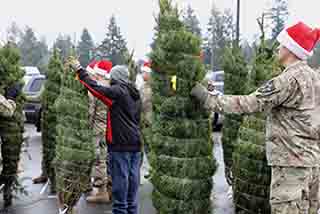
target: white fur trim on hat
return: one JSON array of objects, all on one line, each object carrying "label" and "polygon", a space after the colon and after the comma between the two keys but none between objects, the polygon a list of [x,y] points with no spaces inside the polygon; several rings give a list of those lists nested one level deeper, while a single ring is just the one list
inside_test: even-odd
[{"label": "white fur trim on hat", "polygon": [[142,72],[151,73],[152,71],[149,67],[145,66],[144,66],[141,68]]},{"label": "white fur trim on hat", "polygon": [[298,57],[303,60],[306,60],[313,55],[313,51],[310,52],[306,50],[302,47],[292,38],[290,36],[286,30],[283,30],[279,35],[277,38],[278,42],[282,45],[286,47],[288,49]]},{"label": "white fur trim on hat", "polygon": [[90,73],[88,74],[94,75],[95,73],[94,69],[92,67],[88,66],[87,66],[86,70]]},{"label": "white fur trim on hat", "polygon": [[95,74],[99,75],[104,77],[104,78],[109,80],[111,76],[110,77],[110,73],[107,73],[105,70],[101,69],[97,66],[95,66],[94,71]]}]

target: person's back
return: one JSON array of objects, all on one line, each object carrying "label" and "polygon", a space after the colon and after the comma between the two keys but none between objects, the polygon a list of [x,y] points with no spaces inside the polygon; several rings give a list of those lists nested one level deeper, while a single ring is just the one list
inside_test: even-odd
[{"label": "person's back", "polygon": [[294,79],[298,86],[289,97],[285,101],[275,108],[271,109],[271,114],[269,114],[267,126],[267,144],[272,144],[267,147],[267,155],[270,165],[300,167],[312,167],[319,164],[320,152],[318,142],[319,142],[320,116],[320,74],[316,72],[308,66],[306,62],[300,61],[288,67],[280,76],[279,82],[285,82],[289,79]]},{"label": "person's back", "polygon": [[141,103],[139,93],[133,85],[119,82],[113,83],[111,87],[117,87],[121,94],[114,104],[110,109],[111,117],[111,122],[113,125],[112,129],[113,143],[109,147],[111,151],[120,152],[120,151],[129,152],[136,152],[140,151],[141,147],[140,142],[140,121]]}]

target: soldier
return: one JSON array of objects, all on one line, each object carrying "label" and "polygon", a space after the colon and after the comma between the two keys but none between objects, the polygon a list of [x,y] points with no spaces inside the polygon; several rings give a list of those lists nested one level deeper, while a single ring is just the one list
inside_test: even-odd
[{"label": "soldier", "polygon": [[222,113],[229,113],[248,114],[258,112],[267,112],[266,141],[266,150],[268,162],[272,169],[272,175],[270,199],[272,214],[316,214],[318,207],[318,170],[320,154],[319,146],[320,134],[320,74],[309,67],[305,60],[312,55],[312,51],[320,38],[320,30],[316,29],[312,29],[300,21],[299,23],[282,31],[277,38],[280,43],[279,51],[278,55],[279,61],[286,69],[278,76],[269,81],[252,94],[246,96],[218,95],[210,95],[204,87],[199,84],[193,88],[191,95],[199,99],[207,109]]},{"label": "soldier", "polygon": [[7,117],[11,117],[13,114],[15,110],[16,106],[15,102],[14,101],[10,99],[6,99],[5,97],[0,94],[0,112],[1,116]]},{"label": "soldier", "polygon": [[[111,188],[111,178],[109,173],[107,173],[107,166],[108,160],[107,145],[104,136],[106,128],[107,108],[104,103],[103,103],[92,95],[89,91],[89,105],[90,125],[94,131],[95,137],[94,137],[97,148],[97,158],[95,167],[94,172],[94,182],[93,186],[97,188],[98,192],[91,195],[86,198],[87,202],[92,203],[107,203],[111,202],[112,191]],[[112,63],[108,61],[93,62],[87,67],[87,71],[89,71],[93,79],[97,81],[102,85],[106,86],[110,85],[110,72],[112,67]]]},{"label": "soldier", "polygon": [[[150,136],[151,132],[152,116],[152,98],[151,77],[151,73],[152,71],[150,67],[150,64],[146,62],[141,68],[143,77],[144,83],[142,90],[140,93],[141,94],[142,106],[142,112],[141,119],[142,123],[143,143],[144,151],[147,155],[148,153],[149,144],[148,140]],[[149,177],[149,173],[147,169],[143,177],[147,178]],[[141,165],[142,166],[144,155],[143,151],[142,153],[141,151],[142,156]]]},{"label": "soldier", "polygon": [[17,104],[19,103],[15,101],[21,97],[22,84],[17,83],[6,89],[4,97],[0,94],[0,120],[2,123],[0,126],[1,148],[2,162],[2,170],[0,178],[0,185],[4,184],[3,192],[4,196],[4,207],[8,207],[11,206],[13,197],[12,192],[14,185],[15,180],[17,173],[22,141],[23,124],[22,117],[22,106]]}]

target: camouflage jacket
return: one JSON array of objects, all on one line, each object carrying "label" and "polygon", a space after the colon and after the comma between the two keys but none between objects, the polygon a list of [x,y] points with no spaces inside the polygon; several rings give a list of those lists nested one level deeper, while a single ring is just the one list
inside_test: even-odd
[{"label": "camouflage jacket", "polygon": [[104,137],[106,129],[107,114],[107,110],[108,110],[106,105],[96,98],[90,93],[89,94],[89,115],[90,127],[93,128],[95,136],[97,137],[99,136]]},{"label": "camouflage jacket", "polygon": [[145,84],[142,91],[141,95],[142,99],[142,115],[143,127],[146,127],[151,125],[152,121],[152,89],[150,83],[145,83]]},{"label": "camouflage jacket", "polygon": [[208,96],[205,102],[205,107],[211,110],[223,113],[234,113],[245,114],[259,112],[267,112],[266,137],[266,152],[269,165],[278,166],[311,167],[318,166],[320,162],[319,137],[320,121],[320,74],[309,67],[306,62],[300,61],[286,68],[283,73],[269,81],[252,94],[245,96],[234,96],[230,95],[218,96]]},{"label": "camouflage jacket", "polygon": [[16,107],[16,106],[15,102],[11,100],[7,100],[5,97],[0,94],[0,115],[6,117],[10,117],[14,114]]}]

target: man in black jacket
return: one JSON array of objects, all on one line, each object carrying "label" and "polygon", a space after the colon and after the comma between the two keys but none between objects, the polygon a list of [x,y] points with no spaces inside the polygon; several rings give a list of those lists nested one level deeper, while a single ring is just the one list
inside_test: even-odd
[{"label": "man in black jacket", "polygon": [[103,102],[109,107],[109,111],[107,121],[107,128],[106,139],[108,143],[108,147],[111,154],[110,157],[112,182],[112,198],[113,206],[112,210],[113,214],[138,214],[138,191],[140,175],[139,167],[141,146],[140,137],[140,124],[141,102],[139,92],[130,82],[128,68],[125,66],[115,66],[111,71],[111,87],[102,86],[90,78],[86,70],[82,68],[77,60],[71,58],[70,64],[77,72],[78,77],[81,82],[92,94]]}]

